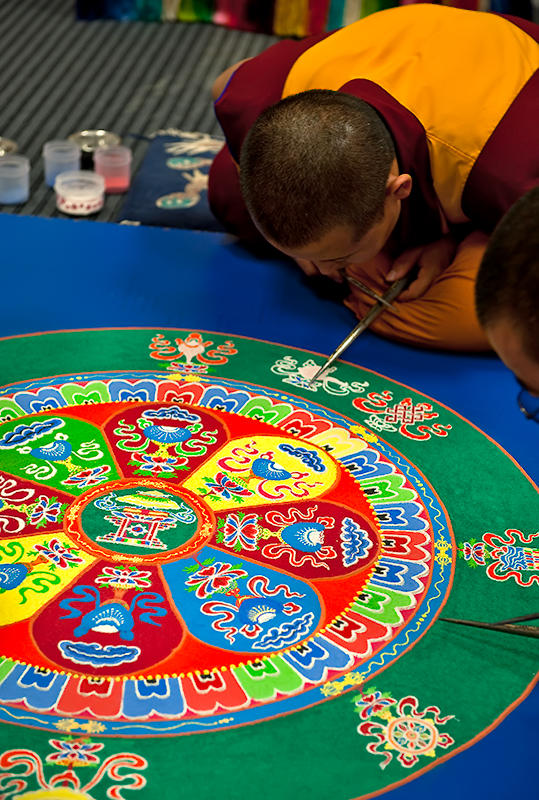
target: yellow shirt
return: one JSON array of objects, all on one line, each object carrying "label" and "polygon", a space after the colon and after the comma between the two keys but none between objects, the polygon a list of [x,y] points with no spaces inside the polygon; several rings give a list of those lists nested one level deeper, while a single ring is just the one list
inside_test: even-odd
[{"label": "yellow shirt", "polygon": [[413,113],[426,132],[434,188],[446,217],[452,223],[468,221],[462,209],[462,193],[471,170],[482,149],[516,96],[539,67],[539,46],[528,34],[504,18],[493,14],[422,4],[381,11],[335,32],[302,53],[292,66],[284,86],[283,97],[311,89],[340,89],[351,80],[362,79],[378,84],[403,106]]}]

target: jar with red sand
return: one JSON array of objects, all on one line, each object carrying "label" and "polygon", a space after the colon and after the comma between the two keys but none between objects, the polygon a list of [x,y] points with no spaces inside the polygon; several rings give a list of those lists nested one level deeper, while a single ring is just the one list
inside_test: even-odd
[{"label": "jar with red sand", "polygon": [[129,148],[124,146],[115,146],[111,147],[98,147],[94,154],[94,166],[95,172],[103,177],[105,181],[105,191],[109,194],[126,192],[129,188],[130,182],[131,164],[132,154]]}]

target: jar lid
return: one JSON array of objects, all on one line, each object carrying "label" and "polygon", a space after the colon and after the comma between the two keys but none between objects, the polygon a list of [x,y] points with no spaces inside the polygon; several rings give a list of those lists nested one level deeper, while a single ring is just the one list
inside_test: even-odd
[{"label": "jar lid", "polygon": [[121,142],[121,138],[113,132],[102,129],[87,129],[72,134],[67,138],[76,143],[83,152],[92,153],[99,147],[106,147],[119,145]]},{"label": "jar lid", "polygon": [[4,138],[0,137],[0,158],[7,155],[16,153],[18,148],[16,143],[14,141]]},{"label": "jar lid", "polygon": [[120,145],[121,146],[101,147],[97,148],[94,154],[94,160],[97,165],[116,166],[120,166],[131,163],[132,157],[132,152],[128,147]]},{"label": "jar lid", "polygon": [[56,177],[54,188],[56,192],[72,200],[76,200],[80,201],[92,198],[99,194],[104,193],[105,185],[104,177],[93,172],[80,170],[82,171],[69,171],[61,173]]},{"label": "jar lid", "polygon": [[80,154],[78,145],[74,141],[66,140],[52,140],[45,143],[43,147],[43,155],[46,156],[53,155],[58,159],[71,159],[75,156],[79,156]]}]

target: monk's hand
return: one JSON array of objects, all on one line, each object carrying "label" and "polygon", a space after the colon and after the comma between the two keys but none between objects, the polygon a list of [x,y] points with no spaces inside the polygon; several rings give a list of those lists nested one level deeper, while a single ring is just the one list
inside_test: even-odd
[{"label": "monk's hand", "polygon": [[423,296],[438,277],[447,268],[454,258],[457,245],[455,241],[449,234],[440,239],[427,245],[407,250],[393,262],[392,267],[385,277],[388,282],[393,282],[407,275],[414,266],[418,264],[418,274],[407,289],[399,295],[399,301],[409,301]]}]

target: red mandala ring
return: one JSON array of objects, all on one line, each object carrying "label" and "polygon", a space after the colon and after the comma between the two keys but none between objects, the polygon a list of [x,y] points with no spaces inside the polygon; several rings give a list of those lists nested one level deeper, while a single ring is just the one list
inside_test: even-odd
[{"label": "red mandala ring", "polygon": [[[392,450],[371,446],[343,423],[318,417],[318,410],[297,410],[292,402],[287,426],[205,405],[200,397],[198,403],[180,401],[117,402],[48,411],[21,423],[40,436],[34,455],[56,458],[55,486],[43,488],[42,511],[55,517],[46,529],[26,534],[49,564],[54,596],[5,628],[4,653],[40,671],[67,676],[55,713],[70,716],[90,713],[106,720],[112,701],[123,704],[128,718],[138,718],[145,703],[156,703],[155,720],[172,716],[194,718],[214,713],[217,702],[258,715],[257,707],[305,694],[307,704],[340,691],[363,680],[357,669],[370,660],[383,666],[386,650],[401,637],[409,647],[408,629],[417,638],[427,615],[414,622],[420,607],[431,613],[430,598],[439,599],[445,540],[440,542],[439,565],[435,551],[436,536],[444,537],[435,499],[420,476]],[[9,451],[9,468],[23,477],[29,467],[24,452]],[[79,462],[93,455],[101,447],[103,464],[92,470]],[[147,435],[156,419],[166,441],[155,441]],[[43,575],[36,561],[30,573],[38,591]],[[193,429],[168,424],[174,415],[193,425]],[[245,401],[263,405],[258,392],[245,393]],[[104,481],[81,491],[92,480]],[[145,462],[135,455],[142,446]],[[141,475],[149,467],[159,474]]]}]

